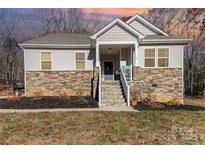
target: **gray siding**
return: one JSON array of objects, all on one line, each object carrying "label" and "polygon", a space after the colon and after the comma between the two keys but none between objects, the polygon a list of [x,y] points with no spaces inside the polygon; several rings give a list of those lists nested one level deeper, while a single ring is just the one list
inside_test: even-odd
[{"label": "gray siding", "polygon": [[156,35],[158,34],[154,32],[145,26],[141,23],[136,20],[135,20],[129,24],[131,26],[138,31],[144,35]]},{"label": "gray siding", "polygon": [[75,62],[75,53],[78,52],[85,52],[86,54],[86,69],[84,70],[93,70],[94,53],[89,50],[55,50],[47,49],[49,50],[41,49],[24,49],[25,55],[25,70],[28,71],[40,71],[41,69],[41,52],[51,52],[52,66],[52,70],[57,71],[75,70],[76,69]]},{"label": "gray siding", "polygon": [[117,25],[116,25],[109,30],[100,36],[97,40],[100,41],[136,41],[137,39],[132,35],[128,32],[119,26]]},{"label": "gray siding", "polygon": [[144,67],[144,49],[147,48],[155,48],[155,51],[157,55],[157,48],[164,47],[170,48],[169,49],[169,67],[172,68],[183,68],[183,46],[140,46],[139,49],[139,54],[138,52],[139,60],[139,65],[142,67]]}]

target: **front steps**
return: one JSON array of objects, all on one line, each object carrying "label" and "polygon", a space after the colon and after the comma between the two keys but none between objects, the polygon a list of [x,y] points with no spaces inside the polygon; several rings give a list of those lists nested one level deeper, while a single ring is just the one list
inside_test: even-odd
[{"label": "front steps", "polygon": [[101,88],[101,105],[104,106],[126,106],[126,102],[124,97],[123,90],[122,88],[119,80],[115,81],[102,81]]}]

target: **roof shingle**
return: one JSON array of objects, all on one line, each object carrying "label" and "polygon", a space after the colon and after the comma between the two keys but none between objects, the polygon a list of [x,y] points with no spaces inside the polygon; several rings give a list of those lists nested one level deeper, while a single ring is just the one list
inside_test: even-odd
[{"label": "roof shingle", "polygon": [[52,34],[48,34],[34,39],[23,42],[22,44],[55,44],[53,45],[60,44],[70,45],[69,44],[75,45],[79,45],[90,44],[90,34],[88,33],[50,33]]}]

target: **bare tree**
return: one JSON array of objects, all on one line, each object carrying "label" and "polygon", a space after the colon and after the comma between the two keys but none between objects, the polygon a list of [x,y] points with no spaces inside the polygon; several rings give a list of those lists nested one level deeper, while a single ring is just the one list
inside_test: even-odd
[{"label": "bare tree", "polygon": [[187,9],[186,15],[186,19],[182,25],[182,29],[181,34],[182,35],[188,38],[192,38],[193,40],[186,46],[185,59],[185,73],[186,75],[184,76],[186,85],[186,89],[190,95],[197,95],[200,93],[198,92],[203,93],[203,86],[205,70],[205,57],[201,55],[205,48],[205,9]]},{"label": "bare tree", "polygon": [[39,34],[45,33],[64,32],[79,33],[84,32],[97,31],[101,24],[101,18],[97,12],[86,13],[82,10],[84,9],[74,8],[68,8],[70,9],[64,8],[60,8],[56,9],[52,8],[53,9],[35,9],[33,12],[33,16],[36,16],[40,21],[40,25],[38,26],[33,26],[35,25],[31,20],[31,19],[26,18],[25,20],[30,30],[35,31],[35,33]]},{"label": "bare tree", "polygon": [[12,15],[11,17],[10,12],[10,10],[8,9],[0,9],[0,81],[3,82],[7,83],[11,85],[16,80],[23,80],[23,64],[23,56],[20,51],[20,49],[16,40],[13,38],[12,37],[16,24],[16,16]]},{"label": "bare tree", "polygon": [[151,23],[155,25],[159,28],[168,33],[172,33],[176,31],[176,30],[181,24],[185,18],[185,15],[186,9],[170,8],[156,8],[149,10],[148,14],[146,14],[143,16],[151,22]]},{"label": "bare tree", "polygon": [[2,47],[5,41],[12,33],[15,27],[15,19],[11,20],[9,18],[9,9],[0,9],[0,48]]},{"label": "bare tree", "polygon": [[176,35],[183,36],[186,38],[194,39],[186,46],[185,45],[185,49],[184,56],[185,54],[184,65],[185,71],[184,75],[185,83],[185,89],[187,94],[193,95],[197,95],[202,89],[204,80],[205,68],[205,57],[202,57],[202,52],[205,48],[205,9],[170,9],[164,8],[166,9],[152,9],[148,12],[149,13],[144,15],[145,18],[158,27],[171,35]]}]

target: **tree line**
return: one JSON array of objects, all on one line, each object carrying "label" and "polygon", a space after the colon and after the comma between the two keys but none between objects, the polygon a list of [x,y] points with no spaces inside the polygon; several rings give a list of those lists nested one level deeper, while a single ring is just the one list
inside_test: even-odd
[{"label": "tree line", "polygon": [[171,35],[176,36],[180,36],[186,38],[193,39],[185,46],[184,53],[184,78],[185,90],[185,94],[193,96],[196,95],[205,95],[205,39],[205,9],[177,9],[163,8],[165,9],[151,9],[144,17],[152,23],[164,31]]},{"label": "tree line", "polygon": [[[143,17],[159,28],[171,35],[193,39],[185,46],[184,55],[184,73],[185,93],[192,96],[201,94],[203,93],[205,78],[205,13],[205,9],[170,9],[166,8],[162,9],[158,8],[156,9],[151,9],[146,13],[142,14]],[[58,9],[34,9],[31,13],[30,17],[23,17],[23,21],[31,35],[25,39],[31,38],[45,34],[59,32],[81,33],[98,31],[101,27],[105,25],[104,20],[99,13],[95,12],[86,13],[81,9],[73,8],[65,9],[60,8]],[[24,73],[23,54],[22,50],[19,46],[14,32],[18,24],[18,19],[14,17],[10,20],[9,9],[4,10],[0,9],[0,82],[2,82],[11,85],[15,82],[23,82],[24,78]],[[131,17],[124,17],[121,19],[126,20]],[[39,22],[37,22],[32,18],[37,18]]]}]

